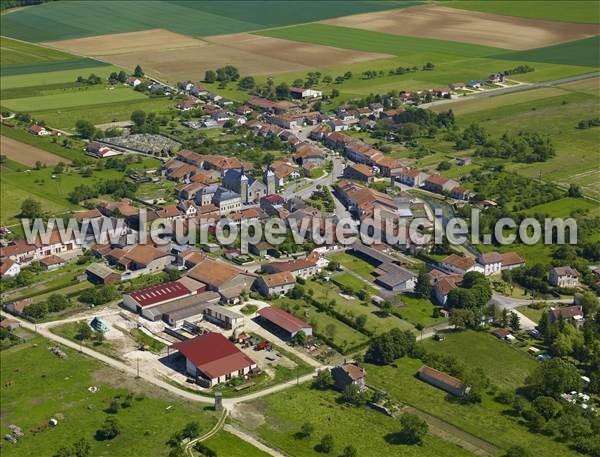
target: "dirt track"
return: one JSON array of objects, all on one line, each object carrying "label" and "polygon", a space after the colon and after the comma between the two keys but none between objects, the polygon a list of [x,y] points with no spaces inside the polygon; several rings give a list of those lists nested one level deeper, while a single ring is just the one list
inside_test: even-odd
[{"label": "dirt track", "polygon": [[147,31],[118,34],[71,40],[48,42],[50,46],[76,54],[97,58],[127,68],[132,68],[139,64],[149,73],[161,78],[170,83],[189,79],[198,80],[202,78],[205,71],[229,64],[235,65],[243,75],[265,75],[296,71],[306,71],[327,66],[348,64],[364,61],[391,57],[385,54],[363,52],[242,33],[211,37],[205,40],[201,40],[159,29]]},{"label": "dirt track", "polygon": [[60,157],[49,152],[4,136],[0,136],[0,151],[2,155],[6,155],[10,159],[28,166],[35,166],[36,162],[39,161],[46,165],[55,165],[61,162],[66,163],[70,163],[70,160]]},{"label": "dirt track", "polygon": [[422,6],[349,16],[322,21],[326,24],[370,30],[392,34],[422,37],[465,42],[515,50],[522,50],[547,46],[564,42],[590,37],[600,33],[600,26],[592,24],[580,24],[529,19],[477,12],[432,5]]}]

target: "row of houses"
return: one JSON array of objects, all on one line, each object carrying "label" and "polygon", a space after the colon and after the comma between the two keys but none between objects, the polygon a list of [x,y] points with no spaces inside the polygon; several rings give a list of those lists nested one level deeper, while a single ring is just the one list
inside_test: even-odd
[{"label": "row of houses", "polygon": [[398,182],[407,186],[412,187],[422,188],[429,191],[443,195],[447,195],[458,200],[463,200],[467,201],[473,198],[475,194],[471,191],[461,186],[459,182],[453,179],[437,174],[429,174],[413,168],[403,167],[392,173],[391,178],[392,182]]}]

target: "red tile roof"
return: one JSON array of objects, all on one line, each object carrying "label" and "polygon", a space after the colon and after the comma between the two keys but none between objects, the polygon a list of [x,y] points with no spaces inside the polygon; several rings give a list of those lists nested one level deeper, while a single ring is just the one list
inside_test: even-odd
[{"label": "red tile roof", "polygon": [[255,362],[247,356],[225,337],[222,334],[209,332],[203,335],[174,344],[172,347],[178,350],[203,373],[209,378],[214,379],[255,365]]},{"label": "red tile roof", "polygon": [[266,307],[258,311],[259,315],[281,328],[291,333],[296,332],[305,328],[311,328],[311,325],[297,318],[291,314],[279,308],[273,307]]},{"label": "red tile roof", "polygon": [[154,304],[181,297],[191,294],[190,290],[180,282],[168,282],[157,286],[153,286],[135,291],[128,294],[130,296],[142,307],[150,306]]},{"label": "red tile roof", "polygon": [[423,366],[419,371],[419,374],[423,374],[431,378],[433,378],[446,385],[455,388],[460,389],[465,387],[465,384],[460,380],[443,372],[427,366]]}]

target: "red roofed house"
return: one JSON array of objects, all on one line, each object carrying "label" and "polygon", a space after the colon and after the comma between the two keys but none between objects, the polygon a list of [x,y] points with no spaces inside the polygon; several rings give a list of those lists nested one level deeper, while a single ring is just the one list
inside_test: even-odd
[{"label": "red roofed house", "polygon": [[331,373],[333,378],[334,384],[337,389],[344,391],[349,385],[357,385],[360,390],[366,390],[365,376],[366,374],[365,370],[356,363],[345,363],[331,369]]},{"label": "red roofed house", "polygon": [[498,274],[500,274],[502,269],[502,259],[501,255],[497,252],[488,252],[480,255],[478,259],[478,263],[482,266],[484,270],[484,274],[487,276]]},{"label": "red roofed house", "polygon": [[297,318],[291,314],[279,308],[270,306],[261,309],[257,312],[263,321],[275,327],[284,333],[287,337],[292,338],[300,331],[303,331],[308,336],[312,335],[312,327],[307,323]]},{"label": "red roofed house", "polygon": [[560,267],[556,267],[551,270],[549,280],[552,285],[563,288],[571,288],[579,286],[579,279],[580,273],[575,269],[569,266],[564,266]]},{"label": "red roofed house", "polygon": [[142,309],[158,305],[183,297],[195,294],[197,291],[193,291],[180,282],[175,281],[165,283],[158,285],[149,287],[132,292],[123,295],[123,305],[132,311],[139,313]]},{"label": "red roofed house", "polygon": [[574,306],[558,307],[551,307],[550,309],[549,316],[551,321],[555,322],[562,318],[566,320],[570,320],[578,326],[582,324],[584,320],[584,315],[582,306],[578,305],[572,305]]},{"label": "red roofed house", "polygon": [[41,125],[34,124],[28,128],[28,132],[32,134],[38,136],[42,136],[49,135],[52,133],[51,132]]},{"label": "red roofed house", "polygon": [[451,192],[455,187],[460,186],[458,182],[449,178],[442,176],[438,174],[433,174],[424,180],[424,188],[429,191],[442,194],[446,192]]},{"label": "red roofed house", "polygon": [[500,256],[501,256],[502,270],[511,270],[525,265],[525,261],[520,255],[515,252],[509,252],[505,253],[501,253]]},{"label": "red roofed house", "polygon": [[466,386],[464,382],[448,374],[427,366],[423,366],[418,373],[418,378],[455,396],[461,397],[470,391],[470,387]]},{"label": "red roofed house", "polygon": [[319,273],[319,269],[317,259],[311,258],[304,259],[300,259],[282,262],[274,262],[269,264],[263,265],[262,270],[267,273],[277,273],[286,271],[291,273],[295,277],[300,277],[306,279]]},{"label": "red roofed house", "polygon": [[210,332],[197,337],[174,344],[173,348],[178,350],[186,358],[186,372],[191,376],[195,377],[200,384],[206,387],[211,387],[235,377],[247,375],[257,367],[256,363],[239,349],[222,334]]},{"label": "red roofed house", "polygon": [[10,259],[6,259],[0,263],[0,278],[13,277],[17,276],[21,272],[21,268],[19,264]]},{"label": "red roofed house", "polygon": [[350,179],[358,180],[370,184],[374,179],[374,174],[372,168],[366,165],[359,163],[348,166],[344,170],[344,177]]},{"label": "red roofed house", "polygon": [[470,271],[478,271],[483,272],[483,269],[477,265],[474,259],[470,257],[463,257],[455,254],[451,254],[442,260],[440,266],[444,269],[451,272],[463,275]]}]

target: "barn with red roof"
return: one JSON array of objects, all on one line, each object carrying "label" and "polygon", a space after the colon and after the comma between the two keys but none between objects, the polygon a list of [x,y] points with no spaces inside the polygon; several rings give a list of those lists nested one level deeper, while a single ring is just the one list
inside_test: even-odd
[{"label": "barn with red roof", "polygon": [[187,374],[197,379],[203,386],[210,387],[238,376],[245,376],[257,368],[256,363],[239,349],[223,335],[219,333],[208,332],[200,336],[177,343],[170,347],[178,350],[186,359],[186,370]]},{"label": "barn with red roof", "polygon": [[293,338],[299,331],[303,331],[307,335],[312,335],[312,329],[311,325],[297,318],[291,314],[279,308],[273,307],[266,307],[259,310],[258,313],[261,318],[263,323],[275,328],[280,333],[282,333],[289,338]]}]

